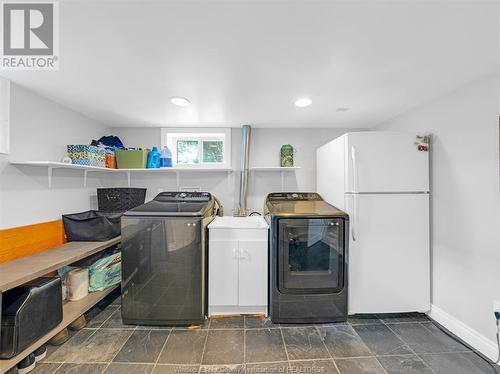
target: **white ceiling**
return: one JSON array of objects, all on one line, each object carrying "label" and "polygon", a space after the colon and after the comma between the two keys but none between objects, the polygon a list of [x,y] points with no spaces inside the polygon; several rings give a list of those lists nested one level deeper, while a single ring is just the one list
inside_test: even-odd
[{"label": "white ceiling", "polygon": [[[500,66],[500,2],[404,1],[182,1],[102,1],[60,1],[60,70],[56,72],[1,72],[3,76],[111,126],[152,126],[179,125],[236,126],[245,123],[260,127],[370,127],[494,70]],[[175,95],[191,99],[192,106],[181,108],[170,105],[168,98]],[[305,95],[314,100],[309,108],[296,108],[293,101]],[[346,112],[336,112],[339,107],[351,108]]]}]

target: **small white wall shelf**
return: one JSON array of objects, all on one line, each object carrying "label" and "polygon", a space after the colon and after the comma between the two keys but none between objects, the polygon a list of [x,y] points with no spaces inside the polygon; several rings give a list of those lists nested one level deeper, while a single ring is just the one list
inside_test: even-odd
[{"label": "small white wall shelf", "polygon": [[265,166],[257,166],[255,167],[250,167],[250,171],[253,172],[280,172],[281,176],[281,191],[283,192],[285,189],[285,173],[288,172],[294,172],[302,167],[296,166],[291,167],[269,166],[271,167]]},{"label": "small white wall shelf", "polygon": [[75,164],[71,164],[59,162],[43,161],[11,161],[10,164],[18,166],[28,166],[47,167],[48,187],[51,188],[52,186],[52,177],[54,169],[75,169],[84,171],[84,188],[87,184],[87,175],[89,171],[94,171],[111,172],[115,170],[101,167],[89,166]]},{"label": "small white wall shelf", "polygon": [[227,173],[228,175],[233,172],[233,169],[227,168],[222,169],[212,168],[169,168],[147,169],[115,169],[66,163],[47,161],[11,161],[10,164],[18,166],[26,166],[47,167],[48,185],[50,189],[52,185],[52,173],[54,169],[75,169],[84,171],[84,187],[87,187],[87,176],[89,172],[123,173],[127,174],[127,183],[129,188],[131,185],[131,174],[136,173],[170,173],[176,175],[177,188],[179,188],[179,173],[208,173],[212,172]]}]

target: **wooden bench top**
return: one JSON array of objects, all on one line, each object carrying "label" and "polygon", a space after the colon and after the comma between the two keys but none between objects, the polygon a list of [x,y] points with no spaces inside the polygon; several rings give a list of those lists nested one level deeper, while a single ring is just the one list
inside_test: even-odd
[{"label": "wooden bench top", "polygon": [[4,263],[0,264],[0,291],[5,291],[13,288],[70,264],[99,252],[120,242],[121,236],[108,241],[102,242],[69,242],[62,245]]}]

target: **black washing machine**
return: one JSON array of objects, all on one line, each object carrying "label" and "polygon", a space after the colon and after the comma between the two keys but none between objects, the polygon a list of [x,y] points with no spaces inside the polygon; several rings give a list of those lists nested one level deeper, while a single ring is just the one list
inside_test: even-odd
[{"label": "black washing machine", "polygon": [[198,324],[204,322],[206,311],[206,266],[207,226],[215,217],[218,206],[213,196],[207,192],[163,192],[147,203],[126,212],[122,218],[122,319],[125,324],[164,325],[181,325]]},{"label": "black washing machine", "polygon": [[275,323],[321,323],[346,321],[348,297],[347,283],[348,233],[349,218],[346,213],[327,203],[316,193],[288,192],[290,193],[272,193],[267,196],[265,206],[265,216],[270,226],[270,240],[269,303],[271,320]]}]

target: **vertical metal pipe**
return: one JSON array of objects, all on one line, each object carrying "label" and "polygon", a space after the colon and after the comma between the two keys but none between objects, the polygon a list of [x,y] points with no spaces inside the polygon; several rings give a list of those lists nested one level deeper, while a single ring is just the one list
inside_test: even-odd
[{"label": "vertical metal pipe", "polygon": [[237,215],[240,216],[246,216],[248,213],[247,205],[248,185],[249,167],[250,151],[250,147],[251,127],[248,125],[243,125],[242,128],[242,136],[241,155],[240,168],[241,172],[240,181],[240,190],[238,210]]}]

